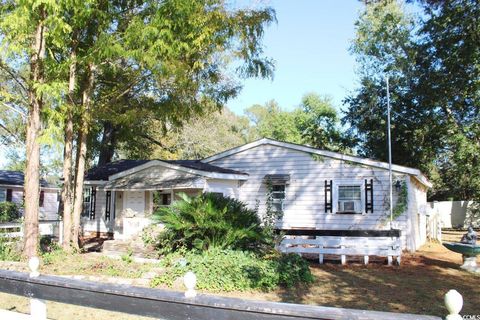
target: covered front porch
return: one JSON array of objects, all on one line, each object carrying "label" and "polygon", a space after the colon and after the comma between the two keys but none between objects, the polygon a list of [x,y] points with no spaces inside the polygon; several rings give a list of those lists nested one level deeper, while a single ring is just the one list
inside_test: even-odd
[{"label": "covered front porch", "polygon": [[82,226],[84,235],[112,234],[115,239],[127,240],[136,237],[144,228],[152,223],[152,216],[159,208],[168,206],[180,198],[180,194],[184,193],[190,196],[194,196],[204,192],[217,192],[226,196],[237,197],[239,184],[245,177],[228,174],[215,174],[168,164],[159,161],[153,165],[128,172],[112,175],[108,181],[99,181],[91,182],[85,186],[84,207],[82,218]]}]

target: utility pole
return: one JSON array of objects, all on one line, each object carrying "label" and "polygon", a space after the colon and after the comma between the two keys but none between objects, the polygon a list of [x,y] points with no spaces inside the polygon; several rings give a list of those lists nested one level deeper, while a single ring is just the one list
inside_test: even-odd
[{"label": "utility pole", "polygon": [[392,170],[392,163],[391,140],[391,133],[390,114],[391,110],[390,109],[390,100],[389,83],[389,79],[387,75],[386,78],[386,82],[387,104],[387,115],[388,147],[388,151],[389,173],[389,196],[390,224],[390,229],[393,229],[393,191]]}]

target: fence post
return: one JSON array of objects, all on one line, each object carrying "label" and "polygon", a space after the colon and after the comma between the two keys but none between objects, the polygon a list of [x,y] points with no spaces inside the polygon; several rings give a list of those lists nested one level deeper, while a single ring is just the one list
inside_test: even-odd
[{"label": "fence post", "polygon": [[64,232],[63,227],[63,220],[60,220],[59,223],[59,244],[62,245],[63,245],[63,239],[64,235],[63,237]]},{"label": "fence post", "polygon": [[446,320],[461,320],[464,318],[459,314],[463,306],[463,298],[460,293],[459,293],[455,290],[449,290],[445,295],[444,302],[445,300],[445,305],[449,313],[449,315],[447,315]]},{"label": "fence post", "polygon": [[[30,314],[33,320],[46,320],[47,318],[46,302],[40,299],[30,298]],[[29,261],[30,274],[30,278],[34,278],[40,275],[38,271],[39,265],[39,261],[38,257],[32,257]]]},{"label": "fence post", "polygon": [[195,289],[196,281],[197,281],[196,276],[193,272],[190,271],[186,273],[183,278],[184,282],[184,284],[187,289],[185,293],[185,297],[190,298],[191,298],[195,297],[197,293],[196,293]]}]

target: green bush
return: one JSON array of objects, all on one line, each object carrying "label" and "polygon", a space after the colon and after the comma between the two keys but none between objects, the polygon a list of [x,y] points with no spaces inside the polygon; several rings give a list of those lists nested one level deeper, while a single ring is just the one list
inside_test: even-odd
[{"label": "green bush", "polygon": [[17,204],[16,204],[12,202],[0,202],[0,223],[5,222],[10,222],[14,221],[19,218],[19,212]]},{"label": "green bush", "polygon": [[313,277],[310,272],[308,262],[295,254],[281,255],[275,255],[268,257],[261,257],[252,252],[213,248],[209,250],[201,252],[187,251],[182,253],[178,252],[167,255],[162,261],[162,266],[167,270],[159,276],[153,279],[152,286],[162,284],[172,287],[177,279],[181,277],[188,271],[193,271],[197,277],[197,289],[219,292],[257,290],[270,291],[281,286],[291,287],[300,284],[306,284],[313,281]]},{"label": "green bush", "polygon": [[257,248],[266,240],[256,211],[247,208],[245,204],[233,198],[227,198],[214,194],[207,193],[191,198],[181,193],[181,200],[175,202],[170,207],[162,208],[154,214],[159,221],[166,226],[157,239],[157,245],[162,253],[174,252],[180,248],[205,250],[211,248],[249,250]]},{"label": "green bush", "polygon": [[18,239],[6,238],[2,238],[0,234],[0,260],[5,261],[20,261],[21,257],[21,252],[19,248],[20,243]]}]

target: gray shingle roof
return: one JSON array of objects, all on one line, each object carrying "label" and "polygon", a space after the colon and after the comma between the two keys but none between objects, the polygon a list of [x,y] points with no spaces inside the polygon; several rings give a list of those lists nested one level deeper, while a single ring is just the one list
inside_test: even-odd
[{"label": "gray shingle roof", "polygon": [[[0,184],[2,185],[23,186],[24,184],[24,173],[19,171],[1,170],[0,171]],[[50,188],[56,188],[56,186],[48,183],[46,180],[42,179],[40,181],[40,185],[41,187]]]},{"label": "gray shingle roof", "polygon": [[[101,166],[95,167],[89,170],[86,175],[85,180],[101,180],[106,181],[111,175],[125,171],[141,165],[152,160],[118,160]],[[207,172],[221,173],[228,174],[240,174],[247,175],[246,173],[224,168],[201,162],[200,160],[158,160],[160,161],[180,166],[186,168]]]}]

